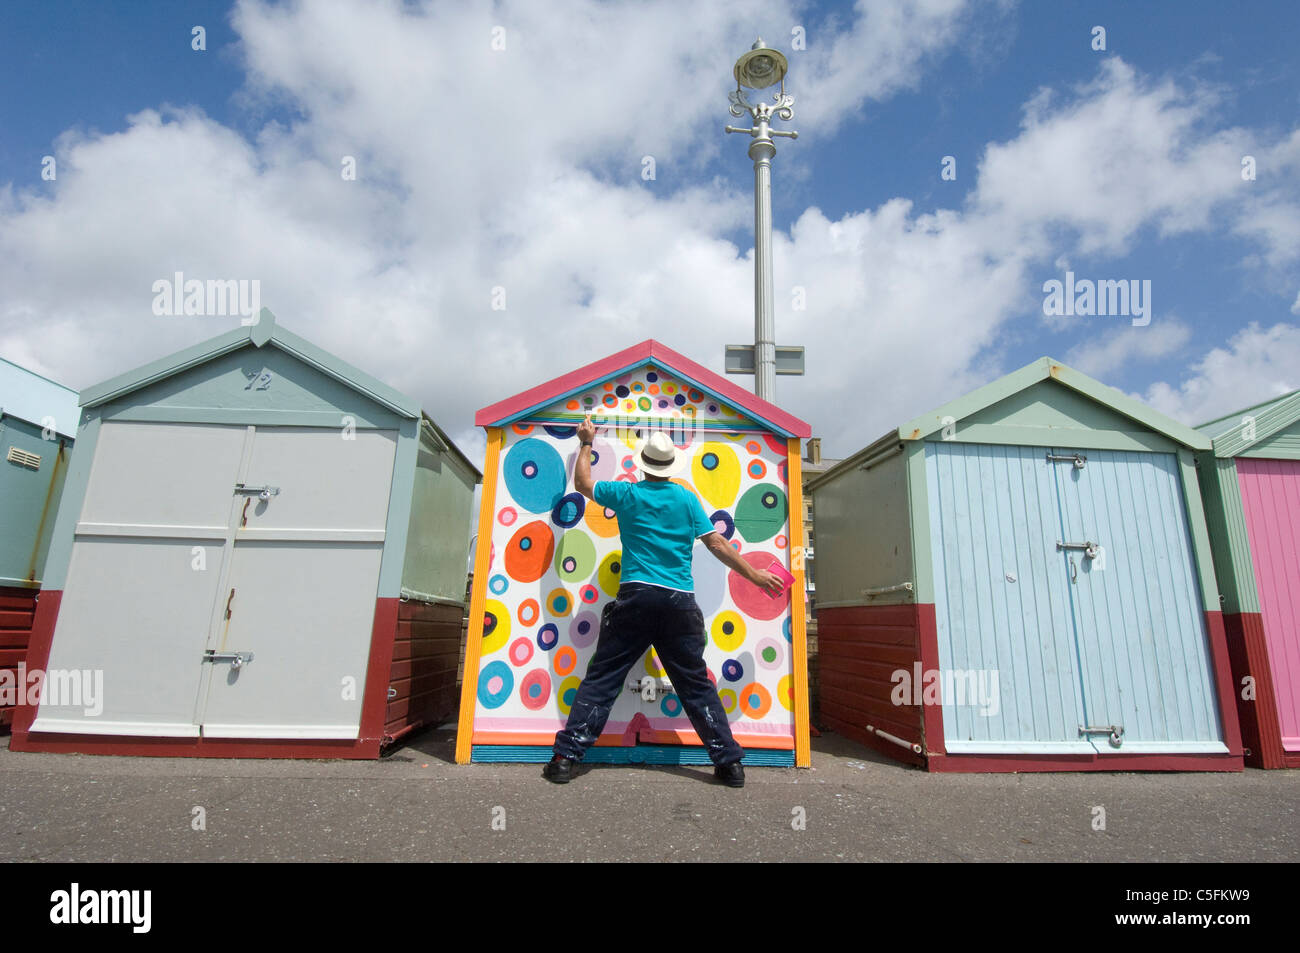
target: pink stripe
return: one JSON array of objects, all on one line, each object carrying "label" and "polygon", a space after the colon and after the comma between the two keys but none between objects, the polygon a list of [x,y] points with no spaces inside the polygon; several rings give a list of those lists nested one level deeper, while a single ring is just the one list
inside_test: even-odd
[{"label": "pink stripe", "polygon": [[1300,619],[1297,615],[1294,596],[1300,589],[1300,462],[1238,458],[1236,463],[1271,672],[1284,749],[1300,751]]}]

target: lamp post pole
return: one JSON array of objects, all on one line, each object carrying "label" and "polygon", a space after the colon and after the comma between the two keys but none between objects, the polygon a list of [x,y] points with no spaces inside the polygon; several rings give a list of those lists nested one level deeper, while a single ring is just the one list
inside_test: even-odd
[{"label": "lamp post pole", "polygon": [[[738,88],[729,94],[731,115],[739,117],[748,112],[754,122],[751,128],[725,126],[726,133],[748,133],[752,138],[748,153],[754,164],[755,226],[755,265],[754,298],[755,331],[754,356],[755,394],[763,400],[774,401],[776,353],[773,304],[771,188],[771,161],[776,152],[773,137],[797,138],[797,132],[771,129],[770,123],[773,113],[788,122],[793,117],[793,97],[784,91],[784,76],[788,65],[780,52],[766,47],[760,37],[750,51],[739,59],[735,68]],[[772,103],[751,104],[746,98],[741,85],[757,90],[778,83],[782,86]]]}]

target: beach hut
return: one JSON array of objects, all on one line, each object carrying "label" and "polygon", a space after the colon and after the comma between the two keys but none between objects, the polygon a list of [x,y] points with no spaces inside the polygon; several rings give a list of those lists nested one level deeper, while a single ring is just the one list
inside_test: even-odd
[{"label": "beach hut", "polygon": [[453,713],[473,491],[480,475],[416,402],[284,329],[265,308],[258,320],[82,392],[83,415],[34,624],[28,665],[46,671],[39,708],[20,708],[11,746],[14,750],[167,755],[374,758],[386,741]]},{"label": "beach hut", "polygon": [[817,590],[822,718],[828,727],[903,760],[937,771],[1124,770],[1241,770],[1242,754],[1223,628],[1194,459],[1210,439],[1047,357],[957,400],[903,424],[811,482],[817,537]]},{"label": "beach hut", "polygon": [[1300,767],[1300,616],[1295,607],[1296,593],[1300,591],[1300,390],[1202,425],[1199,430],[1212,441],[1212,449],[1199,455],[1201,481],[1219,585],[1222,591],[1225,626],[1247,765],[1265,768]]},{"label": "beach hut", "polygon": [[76,392],[0,357],[0,449],[5,456],[0,475],[0,730],[10,725],[17,701],[20,682],[25,682],[26,657],[43,571],[76,431],[79,411]]},{"label": "beach hut", "polygon": [[[742,557],[766,568],[775,561],[796,578],[783,596],[774,598],[732,573],[698,543],[693,561],[695,592],[710,636],[704,657],[749,764],[809,765],[809,737],[802,563],[800,438],[809,435],[808,425],[654,340],[648,340],[478,411],[475,423],[486,428],[488,440],[456,756],[458,761],[546,761],[599,638],[602,608],[618,593],[621,551],[615,514],[574,492],[572,476],[579,446],[575,427],[589,412],[600,428],[592,450],[592,473],[596,480],[637,480],[632,454],[638,440],[657,430],[665,431],[691,460],[676,480],[695,491],[715,525]],[[656,657],[650,652],[630,671],[627,685],[588,761],[708,764],[708,759]]]}]

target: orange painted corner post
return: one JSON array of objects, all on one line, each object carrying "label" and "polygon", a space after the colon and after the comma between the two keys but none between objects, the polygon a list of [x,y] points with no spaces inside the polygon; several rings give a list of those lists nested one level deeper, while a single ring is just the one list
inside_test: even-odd
[{"label": "orange painted corner post", "polygon": [[810,738],[810,706],[807,657],[805,608],[806,592],[804,553],[803,503],[801,478],[801,442],[796,436],[788,439],[788,462],[787,471],[789,494],[789,542],[791,557],[791,571],[795,578],[791,591],[791,603],[795,730],[795,761],[797,767],[811,767]]},{"label": "orange painted corner post", "polygon": [[470,608],[470,614],[455,752],[456,764],[469,764],[473,739],[473,728],[482,642],[487,583],[492,544],[492,531],[495,521],[495,500],[499,471],[499,457],[504,434],[501,427],[489,427],[478,524],[477,543]]}]

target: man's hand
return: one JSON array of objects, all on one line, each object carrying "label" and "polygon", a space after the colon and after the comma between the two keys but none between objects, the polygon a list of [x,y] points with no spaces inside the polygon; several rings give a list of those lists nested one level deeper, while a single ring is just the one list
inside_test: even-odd
[{"label": "man's hand", "polygon": [[577,427],[577,435],[582,444],[579,448],[574,470],[574,485],[576,490],[589,499],[593,499],[594,484],[590,471],[590,450],[588,446],[594,439],[596,431],[596,427],[589,413]]},{"label": "man's hand", "polygon": [[765,590],[770,596],[779,596],[785,588],[785,582],[778,575],[766,570],[758,570],[736,552],[719,532],[713,532],[701,538],[705,545],[719,560],[754,584]]}]

